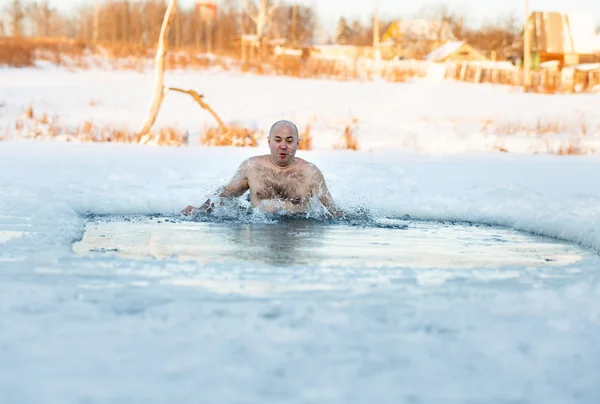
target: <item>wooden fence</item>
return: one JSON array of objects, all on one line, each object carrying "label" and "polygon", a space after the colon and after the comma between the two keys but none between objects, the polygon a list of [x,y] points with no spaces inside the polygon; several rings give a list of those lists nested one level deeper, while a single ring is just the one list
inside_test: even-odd
[{"label": "wooden fence", "polygon": [[[537,92],[548,93],[565,92],[569,93],[584,92],[596,92],[600,90],[600,64],[587,64],[567,67],[560,70],[552,65],[530,73],[531,81],[531,90]],[[524,86],[524,74],[522,69],[507,62],[461,62],[446,64],[445,78],[450,79],[475,83],[484,83],[503,84],[515,86]]]}]

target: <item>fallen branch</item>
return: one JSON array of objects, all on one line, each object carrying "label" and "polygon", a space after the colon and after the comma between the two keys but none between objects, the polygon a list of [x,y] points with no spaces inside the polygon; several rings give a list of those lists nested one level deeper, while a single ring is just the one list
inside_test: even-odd
[{"label": "fallen branch", "polygon": [[202,108],[207,110],[215,118],[218,123],[221,130],[226,132],[227,128],[223,122],[218,115],[208,104],[203,101],[203,95],[199,94],[193,90],[188,90],[172,87],[167,87],[166,90],[169,91],[174,91],[184,93],[190,95]]}]

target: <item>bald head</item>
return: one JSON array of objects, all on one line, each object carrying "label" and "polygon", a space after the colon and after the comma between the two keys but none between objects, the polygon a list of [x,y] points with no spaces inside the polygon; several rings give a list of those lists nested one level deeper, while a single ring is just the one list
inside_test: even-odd
[{"label": "bald head", "polygon": [[293,131],[294,135],[298,138],[299,134],[297,126],[292,122],[287,120],[279,120],[272,125],[269,132],[269,138],[273,137],[273,133],[279,129],[287,128],[288,129]]},{"label": "bald head", "polygon": [[283,167],[289,166],[291,164],[295,161],[295,154],[299,146],[299,137],[298,130],[295,124],[286,120],[280,120],[273,124],[269,132],[268,142],[271,155],[271,161],[276,165]]}]

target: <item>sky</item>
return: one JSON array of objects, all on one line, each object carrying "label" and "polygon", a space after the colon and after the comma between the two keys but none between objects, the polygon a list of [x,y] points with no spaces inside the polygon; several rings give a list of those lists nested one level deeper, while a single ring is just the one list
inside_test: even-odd
[{"label": "sky", "polygon": [[[523,17],[525,10],[525,0],[504,0],[500,1],[486,0],[427,0],[423,1],[415,0],[411,1],[395,0],[379,0],[380,16],[385,19],[410,16],[425,8],[435,7],[440,4],[445,4],[450,9],[464,14],[468,25],[477,25],[487,18],[493,20],[498,17],[512,12],[519,17]],[[377,0],[296,0],[301,3],[314,6],[317,10],[323,24],[334,24],[341,14],[350,19],[358,19],[365,20],[371,17]],[[600,0],[530,0],[530,9],[535,11],[540,10],[546,11],[583,12],[591,14],[596,21],[600,22]],[[91,0],[48,0],[51,4],[62,9],[66,9],[79,4],[93,1]],[[181,7],[189,7],[194,4],[195,0],[180,0]],[[0,0],[1,5],[7,5],[11,0]]]}]

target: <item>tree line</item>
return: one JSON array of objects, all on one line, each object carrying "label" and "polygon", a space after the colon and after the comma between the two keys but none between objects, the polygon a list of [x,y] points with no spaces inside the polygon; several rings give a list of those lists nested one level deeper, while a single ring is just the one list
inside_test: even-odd
[{"label": "tree line", "polygon": [[[60,10],[52,6],[48,0],[10,0],[0,12],[0,36],[23,36],[76,39],[88,43],[104,43],[129,44],[144,47],[153,47],[158,37],[167,4],[166,0],[99,0],[84,3],[68,11]],[[301,44],[314,40],[319,22],[316,11],[313,7],[290,0],[275,3],[271,0],[219,0],[218,12],[212,17],[195,6],[179,7],[175,12],[169,40],[175,48],[194,48],[200,50],[226,53],[239,51],[239,39],[241,35],[263,33],[270,38],[284,39],[289,43]],[[446,6],[427,6],[416,16],[441,21],[450,25],[457,40],[465,40],[474,47],[487,54],[495,51],[500,59],[518,47],[522,32],[522,22],[514,15],[504,15],[492,21],[488,20],[476,27],[465,24],[465,18],[461,13],[451,10]],[[373,45],[373,18],[366,21],[348,20],[342,16],[336,27],[320,27],[330,32],[325,42],[364,46]],[[382,34],[393,20],[382,18],[379,24]],[[268,7],[268,15],[263,19],[259,18],[261,7]]]},{"label": "tree line", "polygon": [[[48,0],[11,0],[0,12],[0,36],[21,36],[55,38],[70,38],[89,43],[112,43],[138,45],[144,47],[153,47],[158,38],[167,4],[166,0],[99,0],[83,4],[67,12],[53,7]],[[252,7],[244,7],[244,3],[236,0],[220,0],[218,4],[218,12],[210,16],[210,12],[194,6],[177,8],[170,32],[169,40],[175,48],[191,47],[207,51],[225,52],[237,49],[236,42],[242,34],[253,34],[257,29],[250,13]],[[283,38],[290,42],[300,43],[312,39],[316,24],[316,14],[313,8],[302,4],[280,2],[269,17],[269,32],[271,37]]]}]

